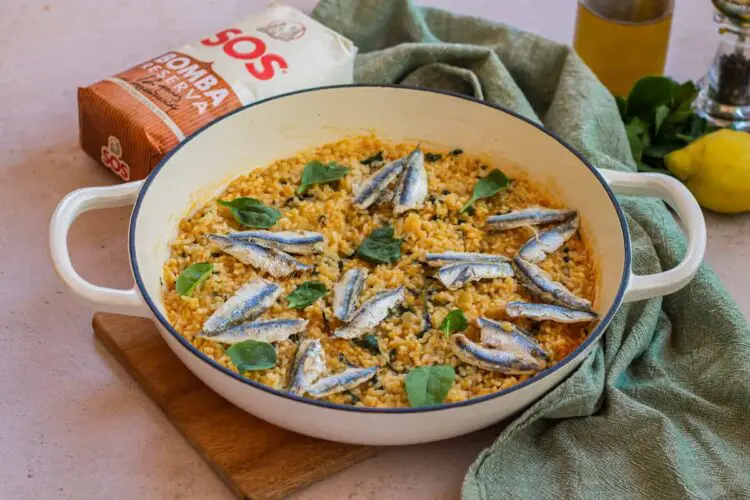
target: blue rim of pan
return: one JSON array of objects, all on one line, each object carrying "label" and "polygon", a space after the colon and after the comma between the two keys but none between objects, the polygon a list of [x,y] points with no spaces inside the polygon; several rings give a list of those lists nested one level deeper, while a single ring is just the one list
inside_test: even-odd
[{"label": "blue rim of pan", "polygon": [[[296,91],[255,102],[234,111],[201,128],[184,140],[161,160],[145,181],[136,200],[130,220],[129,239],[129,254],[136,285],[152,313],[162,326],[185,348],[202,361],[220,372],[255,389],[286,399],[332,410],[362,413],[378,413],[397,414],[418,413],[447,410],[479,404],[519,390],[540,381],[568,364],[591,345],[598,340],[621,304],[628,282],[632,256],[629,234],[624,214],[612,191],[600,173],[576,150],[553,132],[519,114],[500,106],[448,91],[398,85],[382,84],[350,84],[319,87]],[[173,155],[208,128],[244,110],[293,95],[309,93],[332,91],[348,88],[384,88],[408,92],[428,92],[466,101],[491,108],[509,115],[530,125],[557,141],[577,157],[599,181],[609,197],[616,211],[624,237],[625,247],[625,257],[619,289],[611,307],[583,343],[560,362],[509,388],[493,393],[459,402],[414,408],[383,408],[359,407],[306,398],[273,388],[243,377],[221,365],[200,351],[174,329],[157,307],[145,287],[140,272],[134,244],[138,218],[142,202],[153,180]]]}]

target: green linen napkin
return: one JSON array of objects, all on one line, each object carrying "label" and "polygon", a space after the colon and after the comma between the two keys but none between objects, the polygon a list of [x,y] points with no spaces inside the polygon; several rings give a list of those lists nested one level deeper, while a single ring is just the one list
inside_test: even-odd
[{"label": "green linen napkin", "polygon": [[[464,498],[503,499],[750,498],[750,327],[715,275],[706,265],[687,287],[671,296],[623,305],[596,348],[575,373],[513,421],[469,469],[463,487]],[[452,90],[507,107],[542,123],[580,151],[598,168],[635,171],[627,139],[613,98],[571,48],[540,37],[482,19],[416,6],[408,0],[322,0],[314,10],[313,17],[353,40],[361,49],[355,65],[355,81],[371,83],[397,83]],[[633,268],[637,274],[651,273],[676,265],[685,253],[685,238],[662,201],[622,197],[634,246]]]}]

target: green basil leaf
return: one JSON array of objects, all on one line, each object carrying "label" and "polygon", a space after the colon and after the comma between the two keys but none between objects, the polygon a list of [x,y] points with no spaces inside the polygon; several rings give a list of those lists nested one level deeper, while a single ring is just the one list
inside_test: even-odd
[{"label": "green basil leaf", "polygon": [[669,115],[666,120],[667,123],[676,124],[682,124],[690,119],[694,114],[692,107],[692,101],[684,101],[673,109]]},{"label": "green basil leaf", "polygon": [[663,143],[651,145],[650,147],[643,152],[643,157],[653,158],[660,159],[672,152],[676,150],[682,149],[685,145],[681,142],[669,142],[667,143]]},{"label": "green basil leaf", "polygon": [[648,124],[636,117],[630,120],[626,125],[626,132],[630,146],[632,155],[636,162],[640,161],[641,158],[646,147],[645,142],[648,137]]},{"label": "green basil leaf", "polygon": [[673,101],[673,94],[674,90],[677,85],[671,78],[660,76],[647,76],[640,79],[634,86],[627,98],[627,116],[632,117],[637,117],[647,123],[652,123],[655,109],[661,105],[670,106]]},{"label": "green basil leaf", "polygon": [[457,148],[455,149],[450,151],[448,154],[452,156],[457,156],[463,154],[463,150],[459,148]]},{"label": "green basil leaf", "polygon": [[655,134],[658,134],[661,127],[665,120],[670,114],[670,107],[663,105],[658,106],[655,111],[654,122],[654,128]]},{"label": "green basil leaf", "polygon": [[624,97],[619,96],[615,96],[615,100],[621,117],[623,120],[626,116],[627,110],[627,102]]},{"label": "green basil leaf", "polygon": [[687,81],[673,88],[673,99],[675,105],[680,106],[685,103],[691,104],[697,96],[699,92],[699,90],[695,84],[691,81]]},{"label": "green basil leaf", "polygon": [[273,207],[267,206],[255,198],[241,197],[231,201],[217,200],[217,204],[229,208],[235,220],[243,226],[266,229],[272,227],[280,218],[282,214],[279,210]]},{"label": "green basil leaf", "polygon": [[264,342],[252,340],[248,340],[233,345],[228,348],[226,352],[232,362],[240,372],[264,370],[274,367],[276,363],[276,352],[274,348],[271,344]]},{"label": "green basil leaf", "polygon": [[194,289],[211,275],[214,267],[212,263],[203,262],[192,264],[181,272],[176,281],[175,287],[178,294],[182,296],[191,296]]},{"label": "green basil leaf", "polygon": [[349,173],[351,169],[339,165],[332,161],[326,165],[317,160],[313,160],[304,167],[300,185],[297,191],[298,194],[303,194],[311,185],[318,184],[329,183],[340,179]]},{"label": "green basil leaf", "polygon": [[323,283],[315,281],[306,281],[286,297],[286,298],[289,303],[289,307],[297,309],[302,309],[312,304],[320,298],[326,295],[328,291],[326,287]]},{"label": "green basil leaf", "polygon": [[380,349],[377,337],[371,334],[367,334],[361,337],[353,339],[352,343],[359,347],[369,351],[374,355],[380,355]]},{"label": "green basil leaf", "polygon": [[468,322],[462,310],[460,309],[454,309],[447,314],[440,325],[440,330],[445,333],[446,338],[450,336],[453,333],[463,331],[468,327]]},{"label": "green basil leaf", "polygon": [[370,165],[373,163],[378,162],[382,162],[383,160],[383,153],[384,152],[380,151],[379,152],[361,161],[362,164],[366,165]]},{"label": "green basil leaf", "polygon": [[429,152],[425,154],[425,160],[429,162],[433,162],[437,161],[441,159],[443,155],[441,154],[433,153],[429,153]]},{"label": "green basil leaf", "polygon": [[711,126],[710,126],[708,122],[703,118],[697,115],[693,115],[690,121],[688,131],[688,135],[694,140],[712,131],[717,129]]},{"label": "green basil leaf", "polygon": [[430,366],[418,367],[411,370],[405,379],[405,387],[408,399],[411,407],[418,407],[434,405],[443,403],[455,380],[455,370],[449,365],[434,365]]},{"label": "green basil leaf", "polygon": [[509,180],[507,176],[498,169],[493,169],[487,176],[478,180],[474,186],[472,196],[468,202],[462,207],[459,213],[462,213],[469,209],[477,200],[493,196],[505,188],[509,185]]},{"label": "green basil leaf", "polygon": [[675,136],[675,138],[680,140],[684,142],[684,144],[687,144],[691,142],[697,138],[687,134],[677,133]]},{"label": "green basil leaf", "polygon": [[401,248],[402,240],[394,237],[395,232],[393,228],[389,226],[384,226],[373,231],[360,245],[356,250],[355,254],[368,262],[375,264],[385,264],[397,261],[401,256]]}]

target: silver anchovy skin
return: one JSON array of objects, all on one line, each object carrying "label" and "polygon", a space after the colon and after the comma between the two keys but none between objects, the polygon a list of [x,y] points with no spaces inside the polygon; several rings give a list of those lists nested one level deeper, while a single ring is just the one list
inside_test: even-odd
[{"label": "silver anchovy skin", "polygon": [[334,337],[349,339],[357,338],[371,330],[380,323],[385,320],[391,310],[405,300],[405,290],[403,286],[398,288],[386,290],[378,293],[364,303],[351,315],[347,324],[335,330]]},{"label": "silver anchovy skin", "polygon": [[263,230],[255,230],[253,231],[243,231],[229,234],[226,236],[232,239],[248,241],[267,248],[272,248],[293,254],[305,255],[322,252],[325,242],[325,237],[320,233],[309,231],[285,231],[275,232]]},{"label": "silver anchovy skin", "polygon": [[395,196],[394,188],[392,190],[390,186],[386,186],[386,188],[381,191],[374,203],[374,205],[386,205],[392,202]]},{"label": "silver anchovy skin", "polygon": [[462,263],[497,263],[510,262],[510,258],[500,255],[472,252],[451,252],[433,253],[427,253],[425,256],[425,261],[429,266],[438,267],[451,264]]},{"label": "silver anchovy skin", "polygon": [[242,287],[210,316],[203,326],[202,333],[208,335],[214,335],[234,325],[257,317],[274,303],[281,293],[281,289],[278,285],[259,278],[248,283]]},{"label": "silver anchovy skin", "polygon": [[357,304],[366,280],[368,273],[368,269],[353,268],[346,272],[334,288],[333,311],[335,317],[343,321],[347,321],[357,308]]},{"label": "silver anchovy skin", "polygon": [[510,322],[498,322],[484,318],[477,318],[476,322],[481,331],[481,344],[524,355],[529,355],[547,360],[549,355],[529,333]]},{"label": "silver anchovy skin", "polygon": [[515,275],[524,287],[541,301],[547,303],[581,311],[591,312],[591,305],[590,301],[579,297],[574,294],[561,283],[553,280],[550,275],[534,264],[526,261],[516,256],[513,261],[513,265],[516,271]]},{"label": "silver anchovy skin", "polygon": [[370,367],[368,368],[348,368],[341,372],[334,375],[319,379],[307,389],[307,394],[316,398],[320,398],[351,389],[373,378],[377,372],[377,367]]},{"label": "silver anchovy skin", "polygon": [[486,370],[506,374],[520,375],[531,374],[544,369],[546,365],[546,361],[529,356],[503,350],[483,347],[471,341],[464,334],[453,334],[451,338],[451,346],[455,355],[463,362]]},{"label": "silver anchovy skin", "polygon": [[325,353],[322,345],[319,339],[304,339],[299,344],[292,369],[288,391],[297,395],[302,396],[314,382],[320,378],[326,371]]},{"label": "silver anchovy skin", "polygon": [[533,236],[522,246],[518,253],[519,257],[529,262],[540,262],[553,252],[559,248],[578,231],[579,223],[579,217],[575,216],[565,222]]},{"label": "silver anchovy skin", "polygon": [[418,147],[407,156],[405,169],[402,173],[395,191],[394,202],[394,214],[397,215],[407,211],[419,208],[423,205],[428,193],[428,177],[424,162],[424,154]]},{"label": "silver anchovy skin", "polygon": [[556,305],[548,304],[540,304],[517,301],[513,301],[506,304],[505,313],[512,318],[528,318],[537,321],[542,321],[546,320],[561,323],[574,323],[589,322],[598,319],[598,315],[592,312],[570,309]]},{"label": "silver anchovy skin", "polygon": [[234,344],[248,340],[252,340],[273,343],[286,340],[293,334],[303,331],[308,323],[308,320],[298,319],[272,319],[270,320],[261,320],[252,322],[242,323],[221,331],[214,335],[210,335],[203,333],[199,334],[202,338],[225,344]]},{"label": "silver anchovy skin", "polygon": [[473,281],[508,277],[512,277],[514,273],[512,266],[508,263],[461,263],[451,264],[441,267],[437,273],[437,277],[445,287],[452,290],[460,288]]},{"label": "silver anchovy skin", "polygon": [[574,216],[577,212],[568,210],[551,209],[539,207],[531,207],[525,209],[488,217],[485,223],[488,230],[495,231],[502,231],[520,227],[538,225],[565,221]]},{"label": "silver anchovy skin", "polygon": [[362,209],[366,209],[376,202],[381,197],[383,192],[388,189],[388,185],[392,183],[404,169],[405,161],[401,158],[389,163],[382,167],[365,180],[361,185],[358,192],[354,198],[353,204]]},{"label": "silver anchovy skin", "polygon": [[238,240],[221,235],[216,235],[212,234],[207,236],[210,241],[216,244],[226,253],[233,256],[243,263],[254,267],[270,274],[275,277],[285,277],[298,272],[308,271],[313,267],[302,263],[289,255],[276,249],[269,249],[251,242]]}]

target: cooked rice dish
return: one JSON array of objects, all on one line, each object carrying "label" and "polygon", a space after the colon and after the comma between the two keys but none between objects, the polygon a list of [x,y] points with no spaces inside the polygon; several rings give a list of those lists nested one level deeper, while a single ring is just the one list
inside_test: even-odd
[{"label": "cooked rice dish", "polygon": [[392,143],[371,135],[343,139],[254,169],[232,181],[221,195],[182,220],[163,269],[163,297],[168,319],[175,329],[199,350],[228,369],[272,388],[339,404],[373,407],[403,407],[458,402],[506,389],[561,361],[584,341],[598,318],[591,308],[597,284],[594,259],[580,233],[577,212],[567,209],[535,182],[508,165],[490,163],[460,150],[431,148],[414,143]]}]

